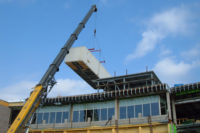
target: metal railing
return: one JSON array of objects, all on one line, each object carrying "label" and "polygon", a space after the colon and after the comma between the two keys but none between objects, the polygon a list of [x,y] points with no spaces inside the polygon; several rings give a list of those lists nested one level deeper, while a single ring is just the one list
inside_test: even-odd
[{"label": "metal railing", "polygon": [[[69,122],[61,123],[45,124],[32,124],[31,127],[33,129],[43,129],[52,128],[56,129],[63,128],[82,128],[94,126],[99,126],[103,127],[114,126],[116,123],[114,119],[109,119],[111,120],[101,121],[97,121],[81,122]],[[147,117],[143,117],[141,118],[135,118],[123,119],[119,119],[118,121],[118,125],[131,125],[144,124],[149,123],[149,118]],[[151,119],[152,123],[157,122],[163,123],[167,123],[168,121],[168,116],[166,115],[163,115],[159,116],[151,116]]]}]

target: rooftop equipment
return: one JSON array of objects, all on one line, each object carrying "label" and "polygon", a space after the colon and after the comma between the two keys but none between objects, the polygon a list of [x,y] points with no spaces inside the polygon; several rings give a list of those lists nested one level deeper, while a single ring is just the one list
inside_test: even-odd
[{"label": "rooftop equipment", "polygon": [[65,63],[72,69],[81,77],[89,84],[94,88],[96,88],[95,85],[95,83],[91,81],[94,80],[104,78],[108,78],[112,76],[106,71],[106,70],[101,63],[97,60],[95,56],[93,56],[89,50],[85,47],[84,46],[82,47],[71,48],[69,51],[69,55],[68,53],[65,58]]}]

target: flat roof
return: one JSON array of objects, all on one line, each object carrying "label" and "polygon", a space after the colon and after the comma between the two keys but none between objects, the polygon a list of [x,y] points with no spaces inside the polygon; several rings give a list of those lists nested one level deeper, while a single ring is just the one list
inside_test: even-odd
[{"label": "flat roof", "polygon": [[9,102],[9,107],[17,107],[25,105],[24,104],[24,102],[20,101],[18,102]]},{"label": "flat roof", "polygon": [[187,84],[183,85],[170,88],[170,91],[173,96],[177,99],[184,99],[192,97],[200,96],[200,82],[196,82],[196,83]]},{"label": "flat roof", "polygon": [[3,106],[8,107],[9,103],[8,105],[8,102],[5,101],[0,99],[0,105]]},{"label": "flat roof", "polygon": [[132,88],[135,87],[147,86],[156,84],[160,84],[162,83],[155,73],[152,71],[146,71],[148,72],[144,72],[132,74],[118,76],[106,78],[93,80],[93,81],[96,85],[95,89],[103,89],[107,91],[115,90],[116,88],[121,89],[132,87]]},{"label": "flat roof", "polygon": [[156,79],[157,80],[161,83],[162,83],[155,73],[153,72],[155,71],[146,71],[148,72],[143,72],[131,74],[116,76],[107,78],[103,78],[95,80],[93,81],[100,81],[115,80],[125,78],[130,78],[144,75],[149,74],[153,74],[153,75]]}]

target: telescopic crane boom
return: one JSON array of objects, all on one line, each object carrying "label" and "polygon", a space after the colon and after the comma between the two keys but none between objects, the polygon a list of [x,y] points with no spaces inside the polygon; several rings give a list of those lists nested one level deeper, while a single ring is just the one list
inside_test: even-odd
[{"label": "telescopic crane boom", "polygon": [[55,83],[54,77],[55,73],[59,70],[59,67],[63,60],[66,55],[67,53],[68,55],[69,50],[75,41],[76,40],[78,39],[78,36],[82,30],[92,14],[92,13],[97,11],[96,5],[93,5],[81,22],[80,22],[78,26],[67,41],[64,46],[60,51],[56,57],[53,62],[49,67],[44,75],[40,81],[38,85],[35,86],[33,91],[16,118],[8,130],[7,133],[24,133],[26,129],[26,125],[37,108],[40,105],[41,101],[42,98],[46,98],[48,90],[52,88]]}]

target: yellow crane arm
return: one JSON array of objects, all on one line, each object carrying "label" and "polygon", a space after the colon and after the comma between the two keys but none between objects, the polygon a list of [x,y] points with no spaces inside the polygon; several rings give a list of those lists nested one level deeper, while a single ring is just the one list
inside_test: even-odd
[{"label": "yellow crane arm", "polygon": [[[31,95],[28,99],[18,115],[11,126],[7,132],[8,133],[16,133],[18,131],[21,133],[25,132],[24,129],[25,131],[25,127],[22,127],[26,125],[22,125],[20,124],[25,123],[27,122],[23,122],[25,117],[29,116],[27,117],[30,118],[32,114],[30,111],[30,109],[33,113],[39,105],[40,101],[38,101],[36,102],[34,107],[33,107],[35,101],[39,95],[42,91],[42,86],[40,85],[38,86],[37,85],[31,94]],[[31,109],[32,107],[34,108],[32,109]]]}]

